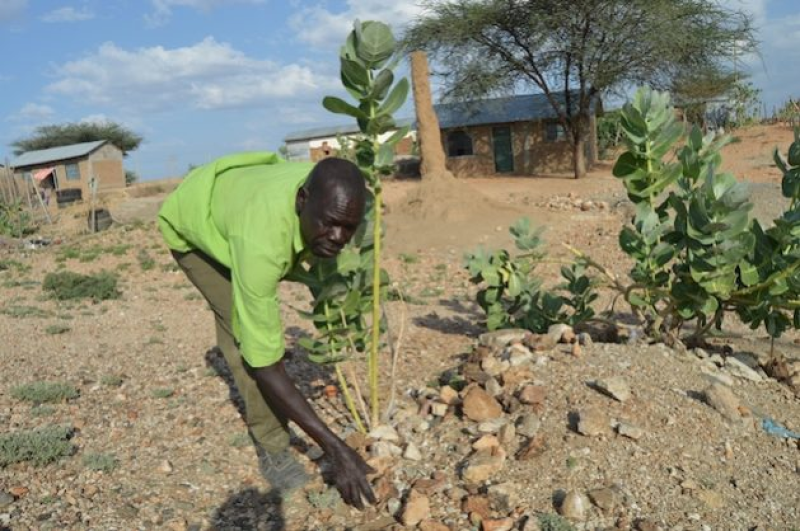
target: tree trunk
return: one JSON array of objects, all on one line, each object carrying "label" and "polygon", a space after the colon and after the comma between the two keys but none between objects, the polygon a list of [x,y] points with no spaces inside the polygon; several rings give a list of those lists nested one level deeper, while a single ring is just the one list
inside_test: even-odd
[{"label": "tree trunk", "polygon": [[438,119],[434,111],[431,94],[428,63],[425,51],[415,51],[410,54],[411,64],[411,71],[417,126],[417,140],[419,145],[421,160],[421,175],[423,180],[452,178],[446,167],[444,153]]},{"label": "tree trunk", "polygon": [[581,134],[573,143],[573,160],[574,178],[578,179],[586,176],[586,165],[585,150],[586,140],[585,135]]}]

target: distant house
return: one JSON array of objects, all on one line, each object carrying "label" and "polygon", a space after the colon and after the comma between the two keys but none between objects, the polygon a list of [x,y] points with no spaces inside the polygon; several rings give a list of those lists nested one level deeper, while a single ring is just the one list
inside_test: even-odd
[{"label": "distant house", "polygon": [[[457,175],[480,175],[503,174],[521,175],[569,173],[573,171],[572,149],[564,129],[545,94],[531,94],[474,101],[434,105],[439,122],[449,170]],[[589,137],[586,147],[587,167],[597,161],[597,130],[593,104]],[[563,102],[564,96],[555,96]]]},{"label": "distant house", "polygon": [[[572,173],[573,169],[572,150],[564,129],[546,96],[542,94],[532,94],[455,103],[433,105],[439,122],[448,167],[455,175],[470,176],[501,174],[523,175]],[[320,128],[289,134],[285,140],[290,158],[294,160],[315,160],[335,154],[339,146],[335,135],[348,137],[358,134],[358,129],[355,125]],[[586,146],[586,161],[588,167],[597,160],[597,136],[595,114],[599,105],[593,105],[588,142]],[[411,150],[398,149],[398,155],[409,155]],[[563,95],[555,97],[564,101]]]},{"label": "distant house", "polygon": [[[336,155],[340,149],[339,138],[353,139],[359,135],[360,131],[357,125],[354,123],[350,125],[323,127],[308,129],[291,133],[284,138],[287,151],[286,155],[289,160],[316,162],[324,158]],[[397,144],[395,152],[396,156],[407,156],[412,154],[416,135],[413,130]],[[398,128],[413,125],[411,120],[397,120]],[[382,135],[381,140],[385,140],[392,135],[394,131]]]},{"label": "distant house", "polygon": [[101,140],[41,150],[25,152],[9,163],[18,181],[32,180],[40,189],[69,190],[81,190],[81,194],[85,199],[90,195],[89,184],[91,176],[96,177],[99,192],[125,187],[125,175],[123,165],[123,152],[113,144],[105,140]]}]

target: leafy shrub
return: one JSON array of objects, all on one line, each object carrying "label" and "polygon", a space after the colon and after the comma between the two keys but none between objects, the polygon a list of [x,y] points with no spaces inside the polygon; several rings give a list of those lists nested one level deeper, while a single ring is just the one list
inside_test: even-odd
[{"label": "leafy shrub", "polygon": [[113,454],[99,453],[89,453],[84,455],[82,460],[84,467],[90,470],[108,473],[114,470],[118,466],[119,462],[117,458]]},{"label": "leafy shrub", "polygon": [[31,408],[30,413],[32,417],[41,417],[50,416],[56,413],[56,409],[51,406],[43,405],[37,405]]},{"label": "leafy shrub", "polygon": [[113,274],[105,271],[94,275],[85,275],[68,271],[47,273],[43,283],[43,290],[50,293],[55,299],[60,300],[82,299],[87,298],[95,302],[112,299],[117,299],[122,295],[117,286],[118,278]]},{"label": "leafy shrub", "polygon": [[155,261],[145,249],[141,249],[137,255],[137,259],[141,267],[142,271],[148,271],[153,269],[156,265]]},{"label": "leafy shrub", "polygon": [[554,513],[546,513],[538,516],[539,526],[542,531],[575,531],[575,527],[566,519]]},{"label": "leafy shrub", "polygon": [[506,249],[490,253],[481,248],[466,255],[466,267],[470,274],[472,282],[481,286],[476,300],[487,316],[487,327],[491,330],[503,328],[523,328],[539,333],[546,332],[551,324],[562,323],[574,325],[592,318],[595,314],[590,304],[597,298],[592,280],[585,275],[586,265],[583,261],[577,261],[569,267],[565,266],[560,269],[565,282],[550,290],[544,289],[542,280],[536,274],[536,268],[546,255],[538,249],[544,244],[541,238],[542,229],[532,227],[529,219],[523,218],[509,229],[520,255],[512,256]]},{"label": "leafy shrub", "polygon": [[618,147],[622,141],[623,133],[620,121],[620,110],[605,112],[597,121],[597,127],[598,153],[600,159],[606,159],[612,150]]},{"label": "leafy shrub", "polygon": [[[633,285],[616,287],[654,337],[673,341],[685,323],[693,321],[697,324],[692,339],[699,339],[715,326],[721,329],[726,312],[733,311],[754,329],[762,325],[773,339],[790,327],[800,328],[800,135],[797,131],[785,162],[776,149],[775,162],[783,175],[782,192],[789,206],[768,230],[748,216],[752,207],[747,186],[730,174],[717,172],[721,164],[720,150],[731,138],[703,134],[695,126],[681,147],[675,143],[685,135],[683,125],[676,122],[668,95],[642,88],[621,113],[627,149],[614,166],[613,172],[624,184],[637,210],[631,222],[620,233],[620,247],[636,261],[630,273]],[[677,147],[677,159],[672,153]]]},{"label": "leafy shrub", "polygon": [[70,399],[77,398],[79,394],[76,388],[70,384],[62,382],[53,382],[39,381],[14,387],[11,390],[12,397],[16,399],[32,402],[38,404],[45,403],[62,402]]},{"label": "leafy shrub", "polygon": [[22,200],[18,200],[7,203],[0,201],[0,235],[9,236],[15,238],[20,238],[35,232],[37,228],[30,215],[25,209]]},{"label": "leafy shrub", "polygon": [[59,426],[49,426],[38,429],[6,434],[0,434],[0,467],[4,467],[15,463],[29,461],[36,466],[42,466],[57,461],[74,453],[74,446],[69,442],[73,432],[71,427]]}]

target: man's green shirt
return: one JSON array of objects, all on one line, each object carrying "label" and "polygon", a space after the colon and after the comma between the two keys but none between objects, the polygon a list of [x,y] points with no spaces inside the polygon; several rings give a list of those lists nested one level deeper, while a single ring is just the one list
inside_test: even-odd
[{"label": "man's green shirt", "polygon": [[169,248],[181,252],[198,249],[230,269],[233,294],[232,328],[244,359],[253,367],[262,367],[276,363],[284,356],[284,338],[277,295],[277,284],[291,271],[304,247],[295,206],[295,195],[313,168],[313,164],[287,162],[270,152],[254,152],[227,156],[193,170],[166,200],[159,213],[159,227]]}]

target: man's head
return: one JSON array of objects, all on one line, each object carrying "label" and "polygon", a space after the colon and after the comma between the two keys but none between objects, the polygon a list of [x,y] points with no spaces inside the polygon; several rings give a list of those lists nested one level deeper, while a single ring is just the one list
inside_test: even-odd
[{"label": "man's head", "polygon": [[300,229],[304,242],[314,255],[321,257],[332,257],[339,253],[344,245],[349,242],[363,218],[367,193],[363,177],[357,166],[346,160],[335,158],[327,158],[319,162],[311,172],[305,184],[298,192],[296,198],[296,211],[300,219]]}]

